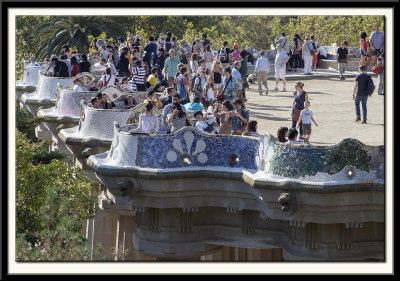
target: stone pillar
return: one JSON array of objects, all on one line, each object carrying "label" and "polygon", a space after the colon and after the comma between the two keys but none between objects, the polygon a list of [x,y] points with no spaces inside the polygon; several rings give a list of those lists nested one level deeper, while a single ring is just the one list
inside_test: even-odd
[{"label": "stone pillar", "polygon": [[122,253],[116,257],[116,260],[134,260],[134,254],[133,241],[132,237],[135,230],[133,222],[135,216],[119,215],[117,222],[117,229],[116,242],[117,250]]}]

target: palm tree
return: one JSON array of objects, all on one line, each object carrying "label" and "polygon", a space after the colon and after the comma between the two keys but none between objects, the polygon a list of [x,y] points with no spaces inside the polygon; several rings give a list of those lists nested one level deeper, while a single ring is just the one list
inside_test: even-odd
[{"label": "palm tree", "polygon": [[78,48],[78,52],[87,54],[89,51],[89,47],[90,43],[87,36],[91,35],[97,37],[104,31],[109,37],[117,38],[125,34],[124,29],[120,24],[108,18],[104,17],[86,16],[56,16],[58,17],[53,17],[37,25],[34,29],[33,35],[42,38],[37,51],[36,57],[42,60],[51,56],[51,54],[60,54],[62,49],[61,46],[65,44],[71,46],[75,46]]}]

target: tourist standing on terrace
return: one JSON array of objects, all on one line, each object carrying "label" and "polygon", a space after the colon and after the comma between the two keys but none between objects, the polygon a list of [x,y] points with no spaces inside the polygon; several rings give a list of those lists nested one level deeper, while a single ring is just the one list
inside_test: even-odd
[{"label": "tourist standing on terrace", "polygon": [[198,97],[201,98],[203,94],[203,89],[206,84],[207,81],[206,76],[206,71],[204,68],[198,77],[194,78],[194,83],[193,87],[194,97]]},{"label": "tourist standing on terrace", "polygon": [[168,115],[167,120],[172,126],[171,131],[173,133],[184,127],[186,127],[186,120],[192,126],[192,122],[187,113],[183,110],[183,106],[178,102],[173,102],[170,107],[172,111],[173,112]]},{"label": "tourist standing on terrace", "polygon": [[72,56],[70,60],[71,62],[71,77],[74,77],[79,74],[79,65],[75,56]]},{"label": "tourist standing on terrace", "polygon": [[318,128],[318,126],[313,117],[313,112],[309,109],[310,107],[310,100],[309,102],[308,100],[304,102],[304,108],[301,112],[300,115],[299,120],[296,127],[298,129],[301,123],[302,125],[302,126],[304,142],[308,144],[309,142],[310,137],[311,133],[311,120]]},{"label": "tourist standing on terrace", "polygon": [[211,103],[215,98],[215,87],[214,78],[210,76],[207,79],[206,85],[203,88],[203,92],[202,103],[204,107],[205,110],[207,110]]},{"label": "tourist standing on terrace", "polygon": [[222,63],[230,63],[230,56],[231,50],[226,46],[228,46],[228,42],[226,41],[223,42],[223,47],[218,50],[218,58],[221,62]]},{"label": "tourist standing on terrace", "polygon": [[246,90],[248,88],[247,77],[248,76],[247,63],[249,55],[249,54],[246,50],[242,50],[240,54],[241,58],[240,63],[240,69],[239,69],[243,83],[242,90],[242,96],[245,102],[246,100],[247,102],[245,91],[245,85],[247,85],[247,86]]},{"label": "tourist standing on terrace", "polygon": [[181,66],[180,75],[178,76],[177,83],[177,91],[181,98],[181,104],[185,104],[190,102],[189,95],[190,90],[189,85],[189,80],[188,76],[187,69],[184,65],[182,68]]},{"label": "tourist standing on terrace", "polygon": [[91,65],[89,61],[88,63],[87,56],[86,54],[82,54],[80,59],[79,66],[80,69],[80,73],[86,72],[90,72],[91,68]]},{"label": "tourist standing on terrace", "polygon": [[360,38],[360,53],[361,57],[360,59],[359,66],[363,65],[367,66],[368,63],[367,62],[368,55],[367,54],[368,45],[366,40],[367,34],[365,31],[361,33]]},{"label": "tourist standing on terrace", "polygon": [[54,68],[53,77],[69,77],[68,67],[66,63],[64,61],[60,60],[56,57],[55,57],[51,59],[52,64],[53,62]]},{"label": "tourist standing on terrace", "polygon": [[217,60],[214,60],[211,70],[210,78],[211,76],[213,79],[214,98],[218,97],[217,96],[217,94],[222,84],[222,80],[223,70],[222,66],[221,61]]},{"label": "tourist standing on terrace", "polygon": [[278,88],[279,82],[279,78],[283,79],[282,80],[283,85],[282,92],[286,92],[286,78],[285,80],[286,74],[286,63],[288,62],[289,58],[287,54],[282,48],[283,47],[279,44],[275,47],[277,48],[277,52],[275,58],[275,66],[274,64],[275,69],[276,87],[275,85],[274,91],[279,91],[279,86]]},{"label": "tourist standing on terrace", "polygon": [[385,74],[384,65],[384,51],[380,56],[377,61],[377,65],[378,67],[382,67],[382,73],[380,74],[378,74],[379,83],[378,90],[378,95],[384,95],[384,72]]},{"label": "tourist standing on terrace", "polygon": [[238,44],[234,44],[233,46],[233,50],[231,58],[231,64],[233,64],[235,62],[240,60],[240,53],[239,49]]},{"label": "tourist standing on terrace", "polygon": [[383,32],[379,31],[379,25],[375,25],[375,29],[374,32],[371,33],[369,41],[371,45],[372,51],[372,56],[373,64],[371,65],[376,65],[377,59],[378,56],[383,52],[384,48],[384,36]]},{"label": "tourist standing on terrace", "polygon": [[241,135],[244,131],[249,121],[249,111],[245,108],[242,100],[238,98],[236,98],[233,102],[234,111],[231,111],[226,115],[225,120],[228,121],[232,120],[232,124],[231,133],[233,135]]},{"label": "tourist standing on terrace", "polygon": [[292,54],[291,58],[292,66],[292,70],[296,72],[297,68],[301,68],[302,67],[301,56],[302,52],[302,48],[303,42],[298,34],[295,34],[293,38],[293,42],[291,48]]},{"label": "tourist standing on terrace", "polygon": [[115,82],[115,77],[111,72],[111,68],[106,68],[105,74],[104,72],[101,78],[100,77],[100,82],[99,82],[101,87],[113,86]]},{"label": "tourist standing on terrace", "polygon": [[138,127],[136,129],[132,129],[131,132],[133,133],[137,132],[149,134],[157,134],[159,130],[159,124],[157,116],[153,114],[152,109],[153,111],[153,106],[151,103],[147,103],[145,107],[145,113],[142,113],[139,117]]},{"label": "tourist standing on terrace", "polygon": [[319,44],[317,40],[316,41],[314,35],[311,35],[310,39],[311,37],[310,43],[312,44],[314,53],[312,61],[312,71],[316,71],[316,67],[318,60],[318,56],[317,51],[318,53],[318,47],[317,47]]},{"label": "tourist standing on terrace", "polygon": [[347,45],[347,41],[343,41],[341,44],[341,47],[337,49],[337,58],[338,66],[340,74],[340,80],[345,80],[344,76],[343,75],[345,72],[347,62],[348,52]]},{"label": "tourist standing on terrace", "polygon": [[222,84],[219,92],[218,93],[217,98],[220,100],[228,100],[230,101],[236,98],[237,94],[236,94],[240,89],[240,84],[235,77],[232,76],[232,71],[230,67],[226,67],[224,71],[224,76],[222,79]]},{"label": "tourist standing on terrace", "polygon": [[190,61],[191,75],[192,80],[197,74],[197,73],[199,66],[198,59],[198,55],[194,53],[191,56]]},{"label": "tourist standing on terrace", "polygon": [[172,48],[171,38],[170,37],[166,37],[164,45],[165,52],[169,52]]},{"label": "tourist standing on terrace", "polygon": [[175,50],[171,49],[169,52],[169,57],[165,62],[165,72],[166,72],[168,77],[166,77],[167,82],[170,87],[174,87],[175,86],[174,81],[175,74],[178,72],[178,64],[180,63],[180,59],[175,56]]},{"label": "tourist standing on terrace", "polygon": [[372,79],[370,75],[367,74],[366,70],[366,66],[361,66],[360,65],[359,70],[361,73],[356,76],[355,79],[355,84],[353,92],[353,99],[355,102],[356,119],[355,122],[357,122],[361,121],[360,105],[360,101],[362,103],[363,119],[362,123],[365,124],[367,123],[367,103],[368,97],[371,97],[372,93],[369,93],[368,85]]},{"label": "tourist standing on terrace", "polygon": [[205,51],[203,55],[203,59],[205,60],[205,65],[208,73],[211,73],[211,70],[213,62],[213,54],[212,54],[210,45],[209,44],[205,46]]},{"label": "tourist standing on terrace", "polygon": [[114,64],[112,59],[110,58],[109,57],[108,61],[105,66],[109,68],[111,68],[111,74],[115,76],[116,77],[118,73],[116,68]]},{"label": "tourist standing on terrace", "polygon": [[312,53],[311,55],[311,51],[314,52],[314,49],[309,37],[307,36],[305,39],[305,41],[302,48],[302,58],[304,61],[304,75],[314,75],[311,73],[312,69],[311,71],[313,55]]},{"label": "tourist standing on terrace", "polygon": [[236,61],[234,65],[234,67],[232,71],[232,77],[236,79],[239,85],[239,90],[241,91],[237,91],[237,97],[242,99],[244,90],[243,85],[244,81],[242,77],[242,75],[240,71],[241,63],[240,61]]},{"label": "tourist standing on terrace", "polygon": [[257,78],[258,84],[258,90],[260,95],[262,95],[262,85],[264,85],[265,90],[265,94],[268,95],[268,86],[267,79],[269,74],[270,68],[270,64],[268,58],[264,57],[265,53],[264,51],[261,51],[260,56],[257,60],[255,68],[255,73]]},{"label": "tourist standing on terrace", "polygon": [[[281,36],[278,40],[278,35],[275,40],[275,44],[281,44],[283,50],[287,53],[288,57],[290,57],[290,44],[289,40],[284,32],[283,33],[282,31]],[[290,71],[291,71],[291,65],[289,64],[287,64],[287,70]]]},{"label": "tourist standing on terrace", "polygon": [[[309,100],[308,99],[308,94],[307,92],[303,90],[304,85],[305,84],[299,81],[295,83],[295,87],[296,91],[293,93],[294,96],[292,112],[292,128],[295,128],[298,121],[299,121],[300,113],[304,108],[304,102]],[[302,141],[303,137],[303,133],[302,122],[300,122],[300,138]]]},{"label": "tourist standing on terrace", "polygon": [[136,62],[135,60],[134,66],[132,69],[132,79],[136,85],[137,92],[138,91],[146,91],[146,87],[145,83],[146,73],[145,69],[141,66],[141,63],[138,59]]},{"label": "tourist standing on terrace", "polygon": [[118,75],[119,77],[123,77],[131,75],[130,74],[129,70],[129,66],[128,53],[126,52],[122,52],[119,58],[119,60],[117,66],[118,71],[119,69]]},{"label": "tourist standing on terrace", "polygon": [[152,62],[152,58],[157,56],[157,45],[154,41],[154,39],[151,35],[149,38],[149,43],[147,44],[146,45],[144,49],[144,58],[146,58],[147,62],[148,70],[148,74],[150,74]]},{"label": "tourist standing on terrace", "polygon": [[66,55],[68,60],[70,57],[69,46],[65,44],[65,45],[62,46],[62,50],[61,54],[64,55]]}]

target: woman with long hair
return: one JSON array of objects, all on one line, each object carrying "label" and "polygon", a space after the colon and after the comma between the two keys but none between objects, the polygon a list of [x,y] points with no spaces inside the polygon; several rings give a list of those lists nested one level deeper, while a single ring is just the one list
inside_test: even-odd
[{"label": "woman with long hair", "polygon": [[[296,89],[293,93],[294,96],[292,114],[292,128],[295,128],[300,116],[300,112],[304,109],[304,102],[309,100],[308,99],[308,94],[307,92],[303,90],[304,84],[303,82],[297,81],[295,85],[295,89]],[[300,126],[300,139],[302,140],[303,138],[302,121],[299,126]]]},{"label": "woman with long hair", "polygon": [[145,113],[142,113],[139,117],[138,127],[135,129],[131,130],[131,132],[137,132],[149,134],[157,134],[159,130],[159,122],[157,116],[153,114],[153,106],[151,103],[147,103],[145,107]]},{"label": "woman with long hair", "polygon": [[203,95],[204,99],[202,99],[203,101],[203,106],[206,110],[207,109],[211,102],[211,101],[215,99],[214,92],[215,91],[214,86],[214,79],[210,76],[209,76],[203,89]]},{"label": "woman with long hair", "polygon": [[214,81],[214,97],[215,99],[220,88],[221,88],[223,71],[222,65],[220,60],[215,60],[212,65],[211,71],[211,75]]},{"label": "woman with long hair", "polygon": [[[302,47],[304,43],[304,42],[298,34],[294,34],[292,48],[292,52],[296,54],[295,58],[294,59],[296,64],[296,68],[303,68],[304,66],[304,62],[302,58]],[[293,70],[296,71],[296,70],[297,69]]]},{"label": "woman with long hair", "polygon": [[213,63],[213,59],[214,61],[213,55],[211,51],[211,47],[208,43],[205,47],[205,51],[203,55],[203,59],[205,60],[205,65],[208,72],[209,74],[211,71],[211,70]]},{"label": "woman with long hair", "polygon": [[365,31],[363,31],[360,36],[360,52],[361,56],[359,64],[359,66],[363,66],[361,65],[367,66],[367,57],[368,59],[367,53],[368,45],[366,40],[367,34]]},{"label": "woman with long hair", "polygon": [[230,112],[234,110],[232,103],[228,100],[226,100],[221,104],[220,102],[214,103],[214,111],[213,113],[215,117],[219,120],[218,134],[223,134],[227,135],[231,134],[232,120],[226,120],[226,115]]},{"label": "woman with long hair", "polygon": [[78,75],[79,73],[79,65],[77,61],[77,58],[74,56],[72,56],[70,60],[71,62],[71,77],[74,77]]},{"label": "woman with long hair", "polygon": [[167,117],[167,122],[171,124],[172,124],[171,132],[173,133],[186,126],[186,121],[188,121],[190,125],[192,125],[192,121],[191,120],[186,113],[182,109],[181,104],[178,102],[174,102],[171,106],[172,113],[170,113]]},{"label": "woman with long hair", "polygon": [[192,79],[195,75],[196,76],[198,68],[199,68],[198,57],[199,56],[195,53],[194,52],[191,56],[190,62],[190,66],[192,75]]}]

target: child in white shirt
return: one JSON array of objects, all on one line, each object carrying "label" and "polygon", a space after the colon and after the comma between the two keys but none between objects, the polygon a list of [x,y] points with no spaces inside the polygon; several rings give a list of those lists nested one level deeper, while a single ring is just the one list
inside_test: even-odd
[{"label": "child in white shirt", "polygon": [[298,129],[300,125],[301,121],[302,122],[303,136],[303,141],[308,144],[309,142],[310,137],[311,133],[311,122],[312,120],[317,127],[319,127],[318,126],[313,117],[313,112],[309,109],[310,107],[310,102],[305,100],[304,105],[304,109],[300,112],[300,116],[296,127]]}]

